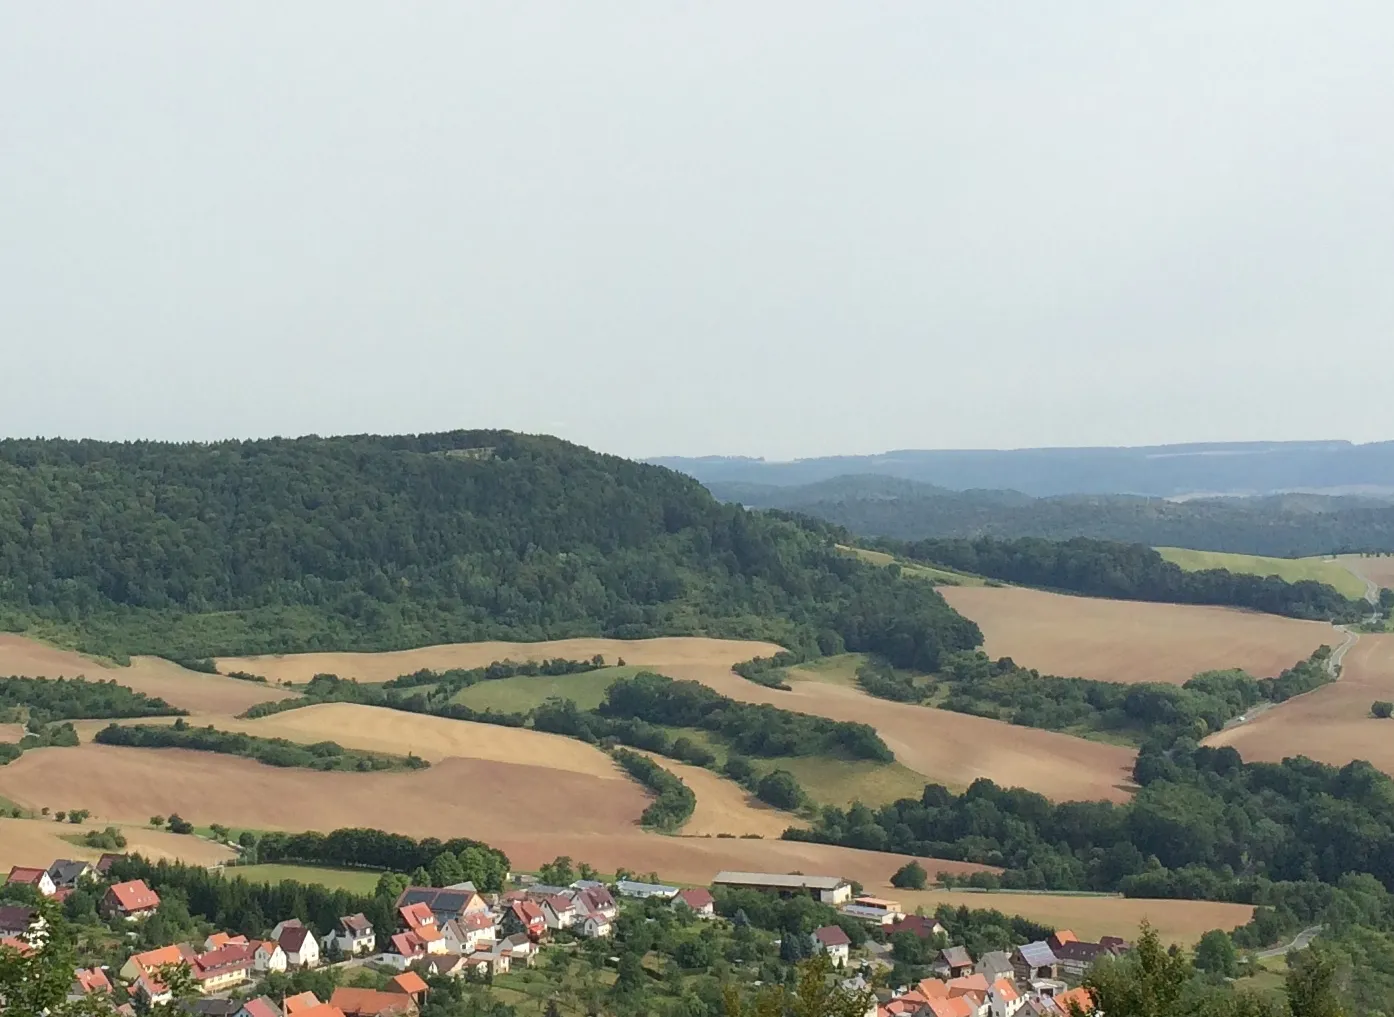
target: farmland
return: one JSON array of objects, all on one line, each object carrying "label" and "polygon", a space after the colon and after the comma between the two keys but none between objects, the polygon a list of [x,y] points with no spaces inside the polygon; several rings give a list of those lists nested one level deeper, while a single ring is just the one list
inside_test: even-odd
[{"label": "farmland", "polygon": [[1394,774],[1394,721],[1371,718],[1370,706],[1374,700],[1394,700],[1394,634],[1362,635],[1345,656],[1340,680],[1254,716],[1251,720],[1212,735],[1204,744],[1234,746],[1247,761],[1278,761],[1287,756],[1301,755],[1338,766],[1356,759],[1366,759],[1385,772]]},{"label": "farmland", "polygon": [[72,651],[55,648],[36,640],[13,634],[0,633],[0,676],[18,675],[55,678],[84,676],[91,680],[110,680],[194,713],[235,714],[258,702],[286,698],[290,693],[272,686],[193,671],[158,657],[134,657],[130,666],[124,667],[108,664]]},{"label": "farmland", "polygon": [[1337,561],[1345,568],[1363,580],[1368,580],[1377,586],[1394,589],[1394,555],[1370,556],[1355,554],[1339,555]]},{"label": "farmland", "polygon": [[995,909],[1008,914],[1015,914],[1058,928],[1069,929],[1085,940],[1094,940],[1103,935],[1131,934],[1145,918],[1153,925],[1165,943],[1193,944],[1207,931],[1218,928],[1228,931],[1247,922],[1255,909],[1250,905],[1184,900],[1133,899],[1113,896],[1036,893],[990,893],[956,890],[907,891],[882,888],[887,895],[900,901],[908,912],[921,905],[929,914],[941,904]]},{"label": "farmland", "polygon": [[258,864],[228,868],[225,873],[230,877],[238,877],[255,882],[279,882],[285,880],[293,880],[305,883],[314,883],[363,895],[372,895],[376,886],[379,874],[376,870],[356,869],[342,869],[326,867],[283,864]]},{"label": "farmland", "polygon": [[958,611],[978,623],[985,636],[985,651],[992,657],[1010,657],[1022,666],[1052,674],[1126,683],[1152,681],[1182,684],[1199,671],[1240,667],[1256,677],[1273,677],[1323,644],[1338,646],[1344,637],[1329,623],[1293,619],[1221,607],[1098,599],[1022,588],[947,587],[940,591]]},{"label": "farmland", "polygon": [[451,702],[462,703],[477,710],[491,709],[501,712],[526,712],[553,696],[573,699],[582,709],[593,709],[603,700],[606,689],[618,678],[631,676],[643,668],[631,665],[623,667],[608,667],[593,671],[558,676],[524,675],[480,682],[457,693]]},{"label": "farmland", "polygon": [[790,826],[803,825],[798,817],[759,802],[739,785],[704,768],[682,763],[651,753],[640,753],[647,756],[684,781],[696,796],[696,810],[679,832],[684,836],[707,837],[722,835],[743,836],[747,835],[776,839]]},{"label": "farmland", "polygon": [[[79,836],[90,830],[112,825],[120,827],[128,842],[127,850],[137,851],[153,859],[179,859],[193,864],[210,865],[225,861],[235,853],[230,849],[201,838],[154,830],[139,824],[116,824],[91,820],[83,826],[57,822],[51,819],[0,819],[0,870],[7,871],[13,865],[46,864],[57,857],[94,861],[104,852],[65,839]],[[64,807],[56,798],[51,800],[57,809]]]},{"label": "farmland", "polygon": [[1308,580],[1324,583],[1333,587],[1344,595],[1353,599],[1363,598],[1365,594],[1365,583],[1337,559],[1325,557],[1283,558],[1158,546],[1157,550],[1162,557],[1188,571],[1215,569],[1264,576],[1277,576],[1288,582]]}]

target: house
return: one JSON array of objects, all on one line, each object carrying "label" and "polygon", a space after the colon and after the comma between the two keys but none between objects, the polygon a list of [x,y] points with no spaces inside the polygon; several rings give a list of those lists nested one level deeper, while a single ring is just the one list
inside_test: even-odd
[{"label": "house", "polygon": [[935,966],[946,973],[951,980],[970,974],[973,968],[973,960],[964,946],[952,946],[941,951]]},{"label": "house", "polygon": [[463,883],[449,888],[409,887],[400,894],[394,905],[397,909],[416,904],[424,904],[434,915],[438,925],[467,913],[487,910],[487,904],[470,883]]},{"label": "house", "polygon": [[246,1001],[241,1008],[234,1017],[283,1017],[282,1011],[268,996],[262,996]]},{"label": "house", "polygon": [[852,895],[851,883],[839,877],[729,871],[722,871],[717,874],[711,885],[779,892],[782,896],[797,893],[809,893],[821,902],[835,906],[850,902]]},{"label": "house", "polygon": [[684,907],[689,909],[699,917],[707,918],[715,916],[715,900],[710,891],[704,888],[681,889],[673,899],[671,906],[676,910]]},{"label": "house", "polygon": [[435,914],[425,902],[419,902],[399,907],[398,913],[405,928],[409,930],[416,931],[425,927],[435,926],[437,923]]},{"label": "house", "polygon": [[105,969],[95,968],[76,968],[73,983],[69,990],[68,999],[75,1000],[96,993],[111,994],[114,989]]},{"label": "house", "polygon": [[507,973],[510,969],[510,957],[503,949],[479,951],[464,958],[464,974],[479,977],[484,977]]},{"label": "house", "polygon": [[320,959],[318,942],[308,929],[298,920],[292,919],[279,923],[273,930],[273,935],[285,955],[288,968],[310,968],[318,966]]},{"label": "house", "polygon": [[417,1004],[409,995],[397,992],[386,992],[365,988],[340,987],[335,989],[328,1003],[342,1012],[345,1017],[396,1017],[400,1015],[412,1015],[418,1012]]},{"label": "house", "polygon": [[815,952],[826,953],[834,967],[845,965],[849,958],[851,940],[839,926],[822,926],[811,934],[812,946]]},{"label": "house", "polygon": [[411,971],[407,971],[392,978],[389,982],[386,991],[395,993],[399,992],[411,998],[419,1007],[424,1001],[429,992],[429,987],[418,973]]},{"label": "house", "polygon": [[25,885],[34,887],[43,896],[53,896],[57,888],[51,877],[45,869],[19,866],[15,866],[10,870],[7,880],[7,885]]},{"label": "house", "polygon": [[899,918],[886,930],[888,937],[903,932],[910,932],[926,940],[932,940],[938,936],[947,936],[947,930],[937,920],[916,915],[907,915]]},{"label": "house", "polygon": [[0,909],[0,938],[12,938],[28,942],[36,938],[45,928],[46,924],[35,908],[25,906],[3,905]]},{"label": "house", "polygon": [[1067,1017],[1073,1013],[1073,1008],[1077,1008],[1082,1014],[1093,1014],[1096,1010],[1093,997],[1089,990],[1081,986],[1055,995],[1052,1000],[1059,1012]]},{"label": "house", "polygon": [[613,928],[611,921],[602,914],[596,913],[587,916],[572,927],[586,938],[602,938],[612,936]]},{"label": "house", "polygon": [[618,916],[618,906],[608,889],[603,886],[585,888],[575,893],[572,899],[579,915],[587,917],[597,916],[611,922]]},{"label": "house", "polygon": [[376,948],[375,932],[370,922],[362,913],[340,917],[335,928],[322,939],[321,944],[326,952],[335,949],[343,956],[350,957],[372,953]]},{"label": "house", "polygon": [[974,968],[974,972],[983,975],[991,984],[1002,978],[1013,979],[1015,974],[1009,955],[1004,951],[987,951],[979,958]]},{"label": "house", "polygon": [[159,909],[160,899],[157,893],[149,888],[143,880],[134,880],[115,884],[109,887],[102,901],[102,909],[106,914],[131,921],[154,913]]},{"label": "house", "polygon": [[672,898],[679,892],[679,887],[626,880],[619,880],[616,885],[616,890],[621,896],[639,899],[645,899],[653,897]]},{"label": "house", "polygon": [[1044,941],[1036,941],[1016,947],[1010,956],[1017,984],[1023,987],[1038,979],[1054,980],[1058,977],[1059,962],[1050,948]]},{"label": "house", "polygon": [[466,956],[456,953],[446,953],[430,956],[413,962],[413,968],[437,977],[448,977],[455,978],[463,976],[466,966]]},{"label": "house", "polygon": [[51,864],[47,871],[51,880],[57,888],[75,888],[81,880],[92,875],[94,871],[92,865],[84,861],[76,861],[64,859],[58,859]]},{"label": "house", "polygon": [[904,914],[902,905],[898,901],[866,895],[862,895],[853,898],[850,905],[879,912],[891,917],[892,921],[896,920]]},{"label": "house", "polygon": [[548,928],[554,930],[569,928],[575,923],[578,917],[576,905],[572,900],[562,896],[552,895],[544,898],[539,902]]},{"label": "house", "polygon": [[504,930],[509,933],[519,933],[526,934],[532,942],[537,943],[547,932],[547,921],[542,909],[532,902],[524,900],[513,902],[504,913],[502,922]]},{"label": "house", "polygon": [[120,979],[129,982],[135,982],[142,974],[152,974],[169,965],[186,964],[192,969],[197,959],[197,953],[187,944],[175,944],[132,955],[118,972]]},{"label": "house", "polygon": [[440,931],[447,951],[466,955],[474,952],[482,946],[493,943],[497,937],[493,917],[486,912],[463,914],[460,918],[447,921]]},{"label": "house", "polygon": [[101,854],[94,866],[94,871],[96,876],[101,877],[106,877],[114,863],[127,857],[124,853],[112,853],[108,852]]},{"label": "house", "polygon": [[1085,976],[1097,961],[1105,957],[1119,956],[1120,951],[1115,948],[1106,947],[1099,943],[1084,942],[1076,939],[1064,942],[1052,950],[1059,962],[1059,976],[1066,979],[1079,980]]},{"label": "house", "polygon": [[212,951],[228,945],[249,945],[246,936],[234,936],[228,933],[218,932],[209,935],[202,946],[205,951]]},{"label": "house", "polygon": [[1014,1017],[1026,1003],[1026,997],[1018,992],[1009,975],[993,980],[987,996],[990,1017]]},{"label": "house", "polygon": [[256,942],[254,949],[253,962],[253,970],[259,973],[275,972],[284,973],[289,965],[288,958],[278,942],[274,940]]},{"label": "house", "polygon": [[520,965],[524,967],[530,967],[535,964],[539,946],[524,933],[517,933],[507,937],[500,941],[503,948],[508,954],[512,965]]},{"label": "house", "polygon": [[241,1009],[241,1003],[225,998],[208,998],[181,1002],[180,1009],[193,1017],[234,1017]]},{"label": "house", "polygon": [[283,1002],[285,1017],[294,1017],[309,1010],[323,1005],[315,994],[307,991],[291,997],[287,997]]},{"label": "house", "polygon": [[240,943],[230,943],[198,956],[192,966],[192,973],[200,992],[206,995],[223,992],[248,980],[253,969],[255,948],[244,940]]}]

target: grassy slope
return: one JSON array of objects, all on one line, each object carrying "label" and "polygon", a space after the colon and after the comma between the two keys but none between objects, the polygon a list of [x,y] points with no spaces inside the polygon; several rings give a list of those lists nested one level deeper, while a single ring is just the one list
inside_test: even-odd
[{"label": "grassy slope", "polygon": [[1237,573],[1266,576],[1275,575],[1289,582],[1312,580],[1328,584],[1347,597],[1359,599],[1365,596],[1365,583],[1336,561],[1318,557],[1291,559],[1158,546],[1157,551],[1165,559],[1188,571],[1211,569],[1222,569]]},{"label": "grassy slope", "polygon": [[868,549],[838,545],[840,550],[854,555],[863,561],[883,567],[895,563],[899,564],[903,575],[927,579],[938,584],[953,586],[983,586],[987,582],[982,577],[945,568],[931,566],[920,563],[897,561],[894,556],[887,553]]},{"label": "grassy slope", "polygon": [[481,682],[456,694],[452,701],[480,710],[490,708],[504,712],[524,712],[542,704],[546,699],[556,696],[571,699],[584,709],[593,709],[600,704],[609,685],[618,679],[653,669],[639,666],[601,668],[595,671],[556,676],[519,676]]}]

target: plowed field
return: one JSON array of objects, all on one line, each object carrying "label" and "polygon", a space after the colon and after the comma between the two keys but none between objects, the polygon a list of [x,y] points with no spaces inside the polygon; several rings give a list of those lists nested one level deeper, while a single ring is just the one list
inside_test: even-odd
[{"label": "plowed field", "polygon": [[1199,671],[1240,667],[1256,677],[1271,677],[1309,655],[1323,643],[1336,647],[1344,637],[1330,625],[1220,607],[1151,603],[1072,596],[1014,587],[944,587],[939,591],[962,614],[978,623],[985,636],[985,651],[993,658],[1005,656],[1044,673],[1126,683],[1152,681],[1182,684]]}]

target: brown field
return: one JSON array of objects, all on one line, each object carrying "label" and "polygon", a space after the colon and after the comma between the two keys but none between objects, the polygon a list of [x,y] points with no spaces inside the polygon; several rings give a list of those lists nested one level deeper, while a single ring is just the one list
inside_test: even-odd
[{"label": "brown field", "polygon": [[1019,664],[1045,673],[1127,683],[1153,681],[1180,684],[1204,670],[1240,667],[1257,677],[1271,677],[1309,655],[1323,643],[1336,647],[1344,637],[1330,625],[1220,607],[1151,603],[1072,596],[1022,588],[944,587],[940,591],[956,610],[979,624],[985,636],[985,651],[992,657],[1009,656]]},{"label": "brown field", "polygon": [[[72,836],[94,827],[90,824],[83,826],[58,823],[50,819],[0,819],[0,870],[6,871],[14,865],[45,867],[58,857],[95,861],[103,851],[74,844],[62,839],[64,835]],[[128,843],[126,850],[137,851],[155,860],[170,858],[203,865],[217,864],[233,856],[232,850],[199,837],[178,835],[136,826],[121,826]]]},{"label": "brown field", "polygon": [[332,652],[217,659],[220,671],[241,670],[265,676],[274,681],[306,682],[317,673],[331,673],[365,682],[381,682],[422,669],[437,670],[478,667],[500,660],[587,659],[599,653],[612,664],[621,656],[630,665],[694,664],[727,666],[757,656],[767,656],[782,649],[774,644],[698,637],[667,637],[632,641],[597,638],[584,638],[532,643],[489,642],[435,645],[416,649],[376,653]]},{"label": "brown field", "polygon": [[25,735],[26,730],[23,724],[13,723],[0,724],[0,742],[17,743]]},{"label": "brown field", "polygon": [[[1250,921],[1254,906],[1218,902],[1021,893],[991,893],[935,890],[917,891],[896,890],[886,885],[875,888],[886,896],[899,901],[908,912],[921,905],[929,913],[942,904],[980,909],[992,909],[1072,931],[1083,939],[1094,940],[1103,935],[1116,935],[1130,941],[1135,940],[1141,920],[1148,919],[1166,943],[1192,944],[1207,931],[1218,928],[1228,931]],[[873,892],[872,884],[866,883],[868,892]]]},{"label": "brown field", "polygon": [[682,763],[650,752],[641,752],[685,782],[697,797],[693,815],[679,832],[685,837],[713,837],[723,833],[738,836],[749,834],[776,840],[789,827],[806,825],[799,817],[764,804],[749,794],[739,785],[704,768]]},{"label": "brown field", "polygon": [[631,827],[649,800],[634,782],[517,763],[451,758],[420,772],[335,773],[270,767],[239,757],[177,749],[140,749],[84,743],[81,747],[32,750],[0,771],[0,794],[28,807],[89,808],[93,824],[119,820],[137,822],[151,815],[176,813],[200,826],[218,822],[234,827],[304,830],[366,825],[421,836],[472,836],[488,840],[504,825],[521,835],[548,838],[557,832],[596,833]]},{"label": "brown field", "polygon": [[[88,744],[77,748],[36,749],[0,770],[0,793],[27,807],[91,808],[90,826],[122,820],[138,824],[151,815],[177,813],[201,826],[217,821],[236,828],[299,830],[368,825],[420,837],[477,837],[506,851],[517,869],[532,869],[563,853],[609,872],[620,866],[678,881],[706,883],[720,868],[827,872],[879,886],[907,860],[906,856],[776,840],[664,836],[643,831],[634,822],[649,800],[636,784],[537,767],[451,758],[424,771],[405,773],[330,773],[269,767],[244,759],[189,751],[136,749]],[[989,867],[922,858],[928,871],[973,872]]]},{"label": "brown field", "polygon": [[1394,634],[1362,635],[1344,656],[1341,679],[1260,713],[1247,722],[1217,733],[1204,740],[1208,746],[1231,745],[1247,760],[1277,762],[1288,756],[1302,755],[1333,765],[1342,765],[1361,758],[1394,775],[1394,721],[1371,718],[1370,707],[1375,700],[1394,700]]},{"label": "brown field", "polygon": [[1394,589],[1394,556],[1362,556],[1357,554],[1337,555],[1337,561],[1356,576],[1382,587]]},{"label": "brown field", "polygon": [[727,669],[708,666],[682,666],[663,669],[673,677],[696,679],[737,700],[777,705],[795,711],[873,725],[902,764],[936,782],[961,790],[978,777],[987,777],[1002,785],[1027,787],[1057,800],[1126,800],[1135,750],[1048,731],[1014,726],[999,721],[873,698],[852,687],[825,681],[799,681],[791,691],[774,690],[743,679]]},{"label": "brown field", "polygon": [[113,680],[138,692],[161,698],[173,705],[193,712],[233,715],[256,703],[288,697],[291,693],[265,685],[187,670],[159,657],[134,657],[129,668],[109,665],[75,652],[61,649],[17,635],[0,633],[0,675],[18,675],[55,678],[84,676],[91,680]]}]

